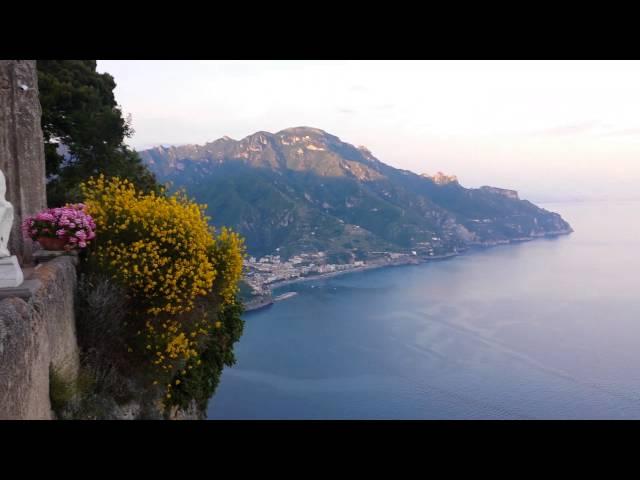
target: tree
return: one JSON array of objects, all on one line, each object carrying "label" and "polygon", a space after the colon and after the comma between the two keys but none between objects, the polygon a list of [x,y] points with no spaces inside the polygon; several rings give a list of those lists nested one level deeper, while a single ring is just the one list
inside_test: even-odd
[{"label": "tree", "polygon": [[130,180],[138,188],[145,191],[157,189],[155,177],[142,162],[137,153],[126,146],[123,141],[134,133],[130,120],[125,119],[114,97],[115,81],[110,74],[96,72],[96,60],[42,60],[37,63],[47,173],[47,196],[50,207],[78,201],[81,196],[79,185],[90,177],[99,174]]}]

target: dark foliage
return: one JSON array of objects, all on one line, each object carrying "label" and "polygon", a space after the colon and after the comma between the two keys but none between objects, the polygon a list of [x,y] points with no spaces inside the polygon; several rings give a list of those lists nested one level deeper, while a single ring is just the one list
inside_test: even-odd
[{"label": "dark foliage", "polygon": [[217,320],[220,324],[219,328],[212,329],[208,338],[204,352],[200,357],[201,363],[186,370],[186,374],[178,374],[172,381],[173,386],[177,379],[181,384],[174,386],[171,398],[166,404],[182,408],[187,408],[191,402],[195,401],[198,409],[205,411],[207,403],[214,393],[219,383],[221,374],[225,366],[231,366],[235,364],[235,358],[233,350],[233,346],[242,336],[244,325],[242,318],[243,308],[239,300],[231,304],[222,307],[217,314]]},{"label": "dark foliage", "polygon": [[113,91],[116,85],[112,76],[107,73],[97,73],[95,60],[42,60],[37,62],[40,99],[42,110],[42,126],[45,144],[46,169],[48,179],[47,192],[49,206],[60,206],[67,202],[80,202],[79,184],[91,176],[101,173],[128,179],[144,190],[156,189],[155,177],[142,163],[137,153],[126,146],[123,141],[134,133],[129,122],[124,118],[115,100]]}]

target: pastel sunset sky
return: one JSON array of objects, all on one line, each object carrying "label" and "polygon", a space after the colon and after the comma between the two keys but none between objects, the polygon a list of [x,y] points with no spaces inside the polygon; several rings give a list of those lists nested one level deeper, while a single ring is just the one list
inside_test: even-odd
[{"label": "pastel sunset sky", "polygon": [[309,126],[323,129],[349,143],[367,146],[378,159],[391,165],[419,173],[442,172],[456,174],[464,186],[492,185],[519,190],[521,197],[536,201],[593,198],[639,198],[640,177],[640,62],[634,61],[119,61],[98,61],[98,71],[112,74],[117,84],[116,97],[126,115],[131,113],[136,134],[128,142],[138,150],[161,144],[205,143],[227,135],[237,140],[260,130],[274,132],[292,126]]}]

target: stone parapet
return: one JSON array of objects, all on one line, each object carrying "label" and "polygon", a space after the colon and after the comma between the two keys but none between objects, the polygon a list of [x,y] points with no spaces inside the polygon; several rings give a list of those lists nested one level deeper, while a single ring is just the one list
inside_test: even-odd
[{"label": "stone parapet", "polygon": [[49,377],[50,367],[54,368],[70,382],[76,379],[79,367],[79,355],[77,343],[74,305],[77,281],[76,270],[77,258],[73,256],[63,256],[41,264],[29,272],[28,280],[34,285],[30,296],[24,298],[10,297],[0,300],[0,419],[53,419],[49,395]]}]

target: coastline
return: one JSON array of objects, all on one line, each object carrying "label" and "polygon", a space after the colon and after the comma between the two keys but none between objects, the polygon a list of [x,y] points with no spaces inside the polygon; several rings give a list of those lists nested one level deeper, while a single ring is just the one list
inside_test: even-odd
[{"label": "coastline", "polygon": [[270,289],[273,290],[288,285],[315,280],[320,280],[334,277],[346,274],[388,267],[407,265],[415,265],[427,263],[431,261],[442,260],[458,256],[466,251],[456,252],[430,257],[411,257],[404,259],[398,259],[387,262],[367,264],[350,269],[304,277],[295,278],[287,280],[279,281],[269,285]]},{"label": "coastline", "polygon": [[[418,258],[412,257],[408,259],[397,259],[393,261],[366,265],[345,270],[304,277],[296,278],[273,283],[269,285],[270,291],[289,285],[316,280],[322,280],[350,273],[354,273],[388,267],[407,265],[416,265],[430,262],[431,261],[443,260],[457,256],[465,252],[459,252],[424,258]],[[250,301],[244,304],[244,311],[246,312],[258,310],[269,306],[279,301],[287,299],[270,296],[268,297],[264,296],[258,299]]]},{"label": "coastline", "polygon": [[256,299],[253,299],[243,303],[243,307],[245,314],[246,312],[255,311],[267,307],[273,304],[275,302],[271,296],[262,296]]},{"label": "coastline", "polygon": [[[453,252],[436,256],[426,257],[413,257],[398,259],[387,262],[368,264],[350,269],[332,272],[280,281],[269,284],[270,295],[268,297],[264,296],[258,299],[250,301],[244,304],[244,311],[246,312],[258,310],[269,306],[282,299],[273,297],[273,290],[289,285],[316,280],[322,280],[350,273],[360,272],[388,267],[407,265],[416,265],[428,263],[432,261],[438,261],[445,260],[456,257],[469,251],[469,248],[457,252]],[[478,248],[489,248],[497,246],[520,243],[544,238],[555,237],[572,233],[574,229],[570,229],[565,231],[558,231],[526,237],[504,240],[480,243],[469,244],[469,247]]]}]

